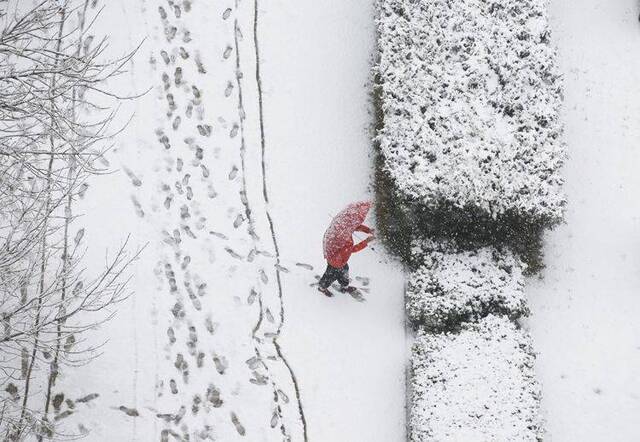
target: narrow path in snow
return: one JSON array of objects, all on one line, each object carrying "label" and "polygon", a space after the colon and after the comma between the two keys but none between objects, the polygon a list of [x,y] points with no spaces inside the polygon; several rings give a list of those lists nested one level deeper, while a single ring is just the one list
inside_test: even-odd
[{"label": "narrow path in snow", "polygon": [[307,263],[313,264],[314,272],[279,272],[287,322],[283,324],[281,341],[296,373],[310,441],[373,441],[388,442],[404,440],[404,378],[405,344],[403,318],[403,278],[401,270],[376,246],[351,257],[352,276],[371,283],[366,303],[359,303],[347,295],[326,298],[310,286],[324,269],[321,245],[324,230],[333,216],[349,202],[371,197],[372,149],[370,140],[372,120],[369,79],[374,43],[372,0],[315,2],[306,0],[293,4],[279,0],[257,3],[259,49],[257,74],[260,96],[265,198],[274,240],[278,245],[278,264],[297,263],[297,269],[308,269]]},{"label": "narrow path in snow", "polygon": [[530,321],[538,357],[537,370],[543,385],[543,406],[546,411],[550,441],[635,441],[640,433],[640,295],[640,86],[638,78],[640,70],[640,30],[638,1],[603,2],[595,0],[553,0],[551,4],[551,15],[555,41],[559,47],[560,65],[565,77],[565,96],[564,115],[569,157],[565,171],[569,205],[565,225],[548,235],[545,256],[547,267],[540,280],[530,281],[528,292],[533,314]]}]

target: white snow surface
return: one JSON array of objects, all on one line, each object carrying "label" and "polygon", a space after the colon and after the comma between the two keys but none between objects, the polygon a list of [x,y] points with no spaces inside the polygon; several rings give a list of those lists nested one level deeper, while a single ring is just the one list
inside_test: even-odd
[{"label": "white snow surface", "polygon": [[604,440],[626,442],[638,441],[640,437],[640,300],[639,292],[640,282],[640,153],[640,76],[640,41],[639,4],[634,0],[604,2],[593,0],[552,0],[550,12],[553,38],[558,45],[560,68],[565,77],[565,102],[562,116],[566,125],[565,137],[569,158],[563,171],[568,202],[566,222],[547,236],[545,255],[546,269],[541,276],[528,282],[526,290],[532,312],[530,326],[538,356],[536,370],[543,385],[543,407],[546,412],[548,434],[544,440],[597,442]]},{"label": "white snow surface", "polygon": [[505,317],[490,315],[477,322],[464,324],[460,333],[431,334],[419,332],[413,347],[412,359],[411,433],[411,442],[440,441],[536,441],[541,433],[541,424],[539,410],[540,388],[534,376],[534,358],[530,336]]},{"label": "white snow surface", "polygon": [[524,291],[523,263],[510,251],[487,247],[469,251],[459,249],[450,243],[425,240],[415,242],[412,252],[415,268],[411,271],[407,288],[406,306],[408,319],[414,324],[426,327],[432,331],[438,331],[457,324],[461,321],[475,320],[491,313],[502,313],[514,320],[528,313]]},{"label": "white snow surface", "polygon": [[431,1],[385,0],[380,2],[379,31],[381,101],[384,124],[379,137],[386,167],[402,195],[431,209],[453,207],[478,210],[492,217],[508,213],[551,224],[561,221],[565,200],[560,188],[563,180],[559,173],[565,155],[560,138],[562,127],[558,114],[561,97],[561,82],[557,71],[555,50],[549,43],[546,0],[509,0],[500,2],[435,0]]},{"label": "white snow surface", "polygon": [[[135,113],[108,159],[119,172],[93,180],[82,208],[87,241],[91,246],[86,258],[89,268],[104,262],[104,254],[131,234],[131,247],[147,245],[131,271],[131,297],[118,307],[118,316],[97,330],[91,339],[106,341],[101,356],[90,365],[75,369],[60,379],[60,388],[73,398],[97,392],[100,396],[65,420],[65,429],[78,431],[80,423],[90,431],[87,441],[146,441],[189,437],[193,440],[400,441],[405,437],[405,345],[402,270],[376,245],[351,258],[353,283],[362,289],[364,304],[346,295],[327,298],[311,286],[324,269],[321,237],[332,216],[353,201],[370,199],[371,153],[370,70],[375,41],[372,0],[315,2],[189,1],[117,1],[106,3],[97,28],[111,33],[111,53],[119,54],[147,39],[123,76],[112,85],[127,93],[151,91],[122,111]],[[138,417],[129,416],[125,410],[136,410]]]}]

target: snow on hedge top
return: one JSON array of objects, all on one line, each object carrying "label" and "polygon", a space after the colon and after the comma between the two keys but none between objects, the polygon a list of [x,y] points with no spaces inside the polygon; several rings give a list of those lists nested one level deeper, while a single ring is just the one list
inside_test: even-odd
[{"label": "snow on hedge top", "polygon": [[531,216],[538,220],[556,224],[562,217],[565,196],[559,191],[562,181],[559,171],[564,159],[564,147],[560,139],[562,128],[558,114],[561,101],[561,79],[557,73],[555,49],[550,46],[545,0],[458,0],[381,0],[378,24],[384,127],[378,134],[387,169],[403,194],[434,209],[444,202],[461,208],[474,206],[494,217],[507,212]]},{"label": "snow on hedge top", "polygon": [[508,318],[490,315],[478,323],[467,324],[459,334],[419,334],[412,351],[412,402],[410,420],[411,442],[437,441],[532,441],[541,440],[541,420],[539,412],[540,388],[534,377],[534,357],[529,335],[518,329]]},{"label": "snow on hedge top", "polygon": [[512,252],[488,247],[470,251],[460,251],[447,242],[424,241],[413,247],[414,270],[410,274],[407,295],[406,308],[408,317],[413,324],[425,326],[430,330],[439,330],[457,325],[462,320],[476,319],[491,313],[504,313],[512,319],[528,314],[524,288],[523,264]]}]

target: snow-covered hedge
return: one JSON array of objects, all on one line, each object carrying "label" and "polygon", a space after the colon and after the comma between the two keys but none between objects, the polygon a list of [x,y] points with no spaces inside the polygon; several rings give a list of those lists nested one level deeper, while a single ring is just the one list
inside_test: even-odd
[{"label": "snow-covered hedge", "polygon": [[406,311],[409,319],[416,327],[421,326],[431,331],[454,329],[461,321],[476,320],[490,313],[503,313],[513,320],[528,313],[524,289],[523,263],[511,251],[487,247],[471,251],[459,250],[449,242],[416,241],[412,250],[413,268],[410,274],[406,302]]},{"label": "snow-covered hedge", "polygon": [[561,221],[565,200],[560,188],[562,181],[559,170],[564,160],[564,147],[560,138],[562,127],[558,114],[561,100],[561,80],[556,67],[556,54],[549,42],[549,28],[545,0],[458,0],[379,0],[378,41],[380,55],[379,74],[381,89],[380,102],[383,126],[379,132],[379,142],[386,169],[403,197],[430,210],[472,209],[494,219],[503,215],[518,216],[548,226]]},{"label": "snow-covered hedge", "polygon": [[412,358],[410,429],[410,440],[414,442],[438,441],[509,441],[520,442],[541,440],[542,433],[541,420],[539,412],[540,388],[535,379],[533,370],[534,358],[529,335],[515,326],[508,318],[490,315],[477,323],[466,324],[460,334],[436,334],[420,333],[413,347]]}]

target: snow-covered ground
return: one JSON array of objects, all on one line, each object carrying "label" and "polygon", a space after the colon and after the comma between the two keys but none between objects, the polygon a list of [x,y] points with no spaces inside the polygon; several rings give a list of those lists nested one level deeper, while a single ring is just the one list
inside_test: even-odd
[{"label": "snow-covered ground", "polygon": [[[372,161],[369,71],[374,47],[373,0],[288,1],[278,0],[262,3],[260,32],[265,94],[265,119],[270,183],[273,194],[272,212],[282,242],[281,253],[285,260],[313,263],[318,274],[325,270],[318,239],[333,215],[349,202],[370,197]],[[309,279],[305,274],[286,275],[284,279],[285,305],[288,311],[282,342],[302,374],[299,378],[309,427],[309,440],[316,441],[404,441],[404,381],[403,276],[375,244],[374,251],[368,249],[351,257],[351,276],[370,277],[370,292],[364,305],[349,299],[327,299],[308,289]]]},{"label": "snow-covered ground", "polygon": [[615,2],[553,0],[551,4],[551,16],[555,41],[559,47],[559,62],[565,77],[565,97],[564,116],[569,157],[564,173],[569,204],[565,224],[547,236],[545,256],[546,268],[539,280],[528,281],[527,291],[533,313],[530,321],[535,348],[538,352],[537,373],[543,385],[543,402],[551,441],[636,441],[640,436],[640,271],[640,149],[640,57],[640,28],[638,3],[634,0],[623,0]]},{"label": "snow-covered ground", "polygon": [[406,356],[403,313],[403,274],[379,246],[362,252],[351,259],[352,276],[366,291],[364,304],[346,295],[327,299],[310,286],[324,269],[321,246],[322,235],[332,216],[349,202],[371,197],[371,140],[370,70],[374,43],[372,0],[288,3],[283,1],[121,1],[106,3],[98,27],[111,33],[111,53],[124,52],[146,38],[128,73],[112,85],[128,92],[151,90],[146,96],[123,107],[123,111],[136,113],[108,160],[119,172],[94,180],[83,204],[83,223],[91,247],[86,262],[98,262],[130,233],[132,247],[148,244],[131,271],[133,296],[120,306],[118,316],[99,330],[93,338],[108,340],[99,359],[60,382],[71,395],[101,394],[68,420],[91,430],[88,440],[154,440],[189,435],[192,440],[264,440],[361,441],[404,440],[404,371]]}]

